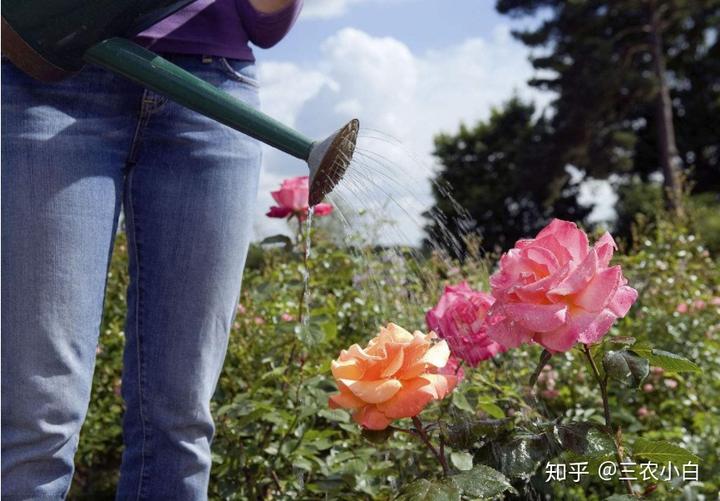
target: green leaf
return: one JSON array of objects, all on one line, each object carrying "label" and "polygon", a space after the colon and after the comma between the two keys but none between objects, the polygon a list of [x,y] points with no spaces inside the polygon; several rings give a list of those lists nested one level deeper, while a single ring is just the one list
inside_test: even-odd
[{"label": "green leaf", "polygon": [[452,395],[452,404],[457,408],[464,411],[475,414],[473,408],[462,393],[456,391]]},{"label": "green leaf", "polygon": [[592,457],[609,453],[615,449],[612,441],[605,432],[600,431],[594,423],[582,422],[562,424],[555,426],[555,432],[560,444],[562,448],[580,456]]},{"label": "green leaf", "polygon": [[632,451],[634,456],[639,456],[657,463],[665,463],[672,462],[678,464],[692,463],[697,464],[701,463],[701,458],[681,447],[665,441],[652,441],[642,438],[638,438],[635,442]]},{"label": "green leaf", "polygon": [[295,334],[298,340],[307,348],[313,348],[322,343],[325,338],[325,334],[323,330],[316,325],[311,323],[310,325],[299,324],[295,326]]},{"label": "green leaf", "polygon": [[669,371],[678,373],[683,372],[694,372],[698,373],[702,372],[700,367],[688,359],[677,354],[653,348],[645,344],[633,346],[632,351],[647,359],[652,366],[659,367]]},{"label": "green leaf", "polygon": [[450,455],[451,463],[459,470],[464,471],[471,470],[473,466],[473,456],[466,452],[452,452]]},{"label": "green leaf", "polygon": [[404,501],[460,501],[460,492],[456,486],[445,483],[431,482],[425,479],[419,479],[408,485],[397,499]]},{"label": "green leaf", "polygon": [[494,403],[488,400],[482,400],[478,402],[478,408],[484,412],[491,417],[498,419],[504,418],[505,416],[504,410]]},{"label": "green leaf", "polygon": [[459,421],[449,425],[442,423],[441,426],[442,433],[448,444],[455,448],[468,449],[477,441],[483,439],[496,437],[513,426],[509,420],[494,420],[471,418]]},{"label": "green leaf", "polygon": [[350,416],[348,412],[342,409],[322,409],[317,413],[319,417],[321,417],[333,422],[341,422],[346,423],[350,421]]},{"label": "green leaf", "polygon": [[279,235],[274,235],[266,238],[261,241],[259,245],[283,244],[287,249],[291,249],[293,245],[292,241],[287,235],[277,234]]},{"label": "green leaf", "polygon": [[636,497],[628,495],[629,494],[615,494],[605,498],[605,501],[636,501],[637,499]]},{"label": "green leaf", "polygon": [[647,359],[638,356],[632,352],[627,350],[620,350],[618,351],[609,351],[605,353],[602,363],[606,372],[610,377],[630,386],[639,387],[642,382],[649,374],[649,364]]},{"label": "green leaf", "polygon": [[498,471],[485,465],[476,465],[472,470],[451,476],[449,480],[453,483],[466,495],[484,498],[491,498],[499,495],[506,491],[510,490],[511,492],[516,493],[506,477]]}]

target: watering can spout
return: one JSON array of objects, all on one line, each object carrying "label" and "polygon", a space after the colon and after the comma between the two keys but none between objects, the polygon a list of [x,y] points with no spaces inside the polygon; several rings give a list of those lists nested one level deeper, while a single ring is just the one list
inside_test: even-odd
[{"label": "watering can spout", "polygon": [[359,123],[358,119],[353,119],[343,127],[323,140],[313,143],[307,162],[310,170],[310,191],[309,204],[313,206],[321,202],[325,195],[332,191],[337,184],[342,178],[352,159],[359,129]]}]

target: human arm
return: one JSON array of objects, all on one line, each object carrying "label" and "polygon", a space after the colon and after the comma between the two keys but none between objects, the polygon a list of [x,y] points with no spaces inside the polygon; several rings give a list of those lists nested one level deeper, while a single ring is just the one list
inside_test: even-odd
[{"label": "human arm", "polygon": [[250,41],[257,46],[263,48],[271,47],[280,41],[288,32],[296,20],[302,6],[302,0],[235,0],[241,17],[241,21]]}]

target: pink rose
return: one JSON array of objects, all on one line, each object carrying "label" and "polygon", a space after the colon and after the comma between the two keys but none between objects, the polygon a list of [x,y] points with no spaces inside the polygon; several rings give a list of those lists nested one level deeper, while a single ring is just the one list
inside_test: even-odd
[{"label": "pink rose", "polygon": [[678,384],[679,383],[675,380],[671,379],[664,379],[663,382],[666,387],[670,389],[673,389],[677,388]]},{"label": "pink rose", "polygon": [[654,386],[650,383],[645,383],[642,388],[644,392],[651,392],[654,390]]},{"label": "pink rose", "polygon": [[720,297],[713,297],[709,303],[715,306],[720,306]]},{"label": "pink rose", "polygon": [[699,310],[705,309],[706,305],[706,302],[703,300],[698,299],[693,302],[693,307],[694,309]]},{"label": "pink rose", "polygon": [[455,286],[447,286],[437,305],[426,314],[426,322],[429,328],[447,341],[453,355],[463,360],[474,367],[481,361],[492,357],[506,350],[503,346],[488,338],[486,332],[485,317],[488,310],[494,301],[493,297],[488,293],[472,290],[465,281]]},{"label": "pink rose", "polygon": [[587,235],[573,223],[555,219],[533,239],[519,240],[515,247],[502,256],[498,270],[490,279],[492,293],[496,300],[488,312],[488,336],[508,348],[535,341],[551,352],[565,352],[578,342],[589,344],[596,343],[606,334],[616,319],[624,316],[637,298],[637,291],[627,285],[620,266],[608,266],[617,245],[609,233],[605,233],[593,247],[589,246]]},{"label": "pink rose", "polygon": [[461,365],[461,361],[457,358],[451,355],[448,359],[447,364],[443,367],[438,369],[438,374],[448,375],[452,376],[456,376],[458,383],[464,378],[464,371]]},{"label": "pink rose", "polygon": [[[296,216],[302,221],[307,218],[309,206],[309,176],[300,176],[283,181],[279,190],[271,192],[272,197],[279,204],[276,206],[272,206],[266,216],[276,218],[283,218],[292,216]],[[329,204],[325,203],[321,203],[314,206],[314,216],[325,216],[331,213],[334,208]]]},{"label": "pink rose", "polygon": [[679,303],[676,308],[676,312],[683,314],[688,312],[688,307],[687,303]]},{"label": "pink rose", "polygon": [[283,321],[288,322],[294,321],[294,316],[286,312],[284,313],[282,313],[281,318]]}]

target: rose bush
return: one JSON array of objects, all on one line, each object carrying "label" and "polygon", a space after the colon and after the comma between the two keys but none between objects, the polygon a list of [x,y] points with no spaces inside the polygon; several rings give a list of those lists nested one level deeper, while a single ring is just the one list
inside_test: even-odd
[{"label": "rose bush", "polygon": [[[534,393],[527,387],[543,348],[536,343],[524,344],[471,368],[464,362],[464,376],[447,398],[430,403],[422,412],[423,430],[438,452],[442,443],[451,471],[446,479],[435,455],[402,420],[378,432],[363,431],[344,408],[328,409],[328,399],[338,391],[331,375],[331,362],[344,347],[367,344],[368,336],[391,318],[403,326],[421,328],[427,310],[437,303],[444,285],[464,282],[487,291],[488,273],[497,261],[470,254],[464,262],[451,262],[436,254],[403,261],[410,249],[337,246],[324,228],[327,217],[314,227],[313,254],[307,265],[310,272],[310,317],[307,329],[301,328],[297,316],[302,285],[298,270],[303,250],[297,247],[253,246],[249,255],[239,311],[231,333],[227,358],[211,408],[216,424],[209,498],[213,500],[278,499],[416,499],[436,495],[451,499],[511,498],[599,500],[625,490],[617,481],[601,481],[592,468],[614,457],[614,447],[606,432],[600,395],[581,347],[551,357],[552,370],[541,371]],[[720,265],[687,228],[668,225],[638,229],[638,245],[613,257],[639,295],[634,307],[590,349],[601,373],[605,374],[602,359],[610,350],[631,361],[647,360],[655,369],[638,385],[610,378],[607,391],[614,427],[620,430],[627,461],[663,463],[654,449],[681,468],[683,463],[699,456],[699,481],[634,480],[636,491],[653,499],[710,499],[720,490],[720,376],[719,309],[712,299],[720,295]],[[120,423],[123,403],[116,391],[121,378],[127,254],[120,236],[109,273],[107,296],[91,402],[76,457],[76,474],[69,499],[113,499],[122,448]],[[546,464],[588,461],[590,474],[580,481],[546,482]],[[684,315],[674,311],[679,303],[693,304],[697,299],[706,302],[705,309],[690,308]],[[456,373],[451,360],[439,373]],[[654,385],[651,392],[641,390],[645,382]],[[496,486],[496,491],[479,490],[481,486]],[[541,395],[552,385],[553,395]]]}]

